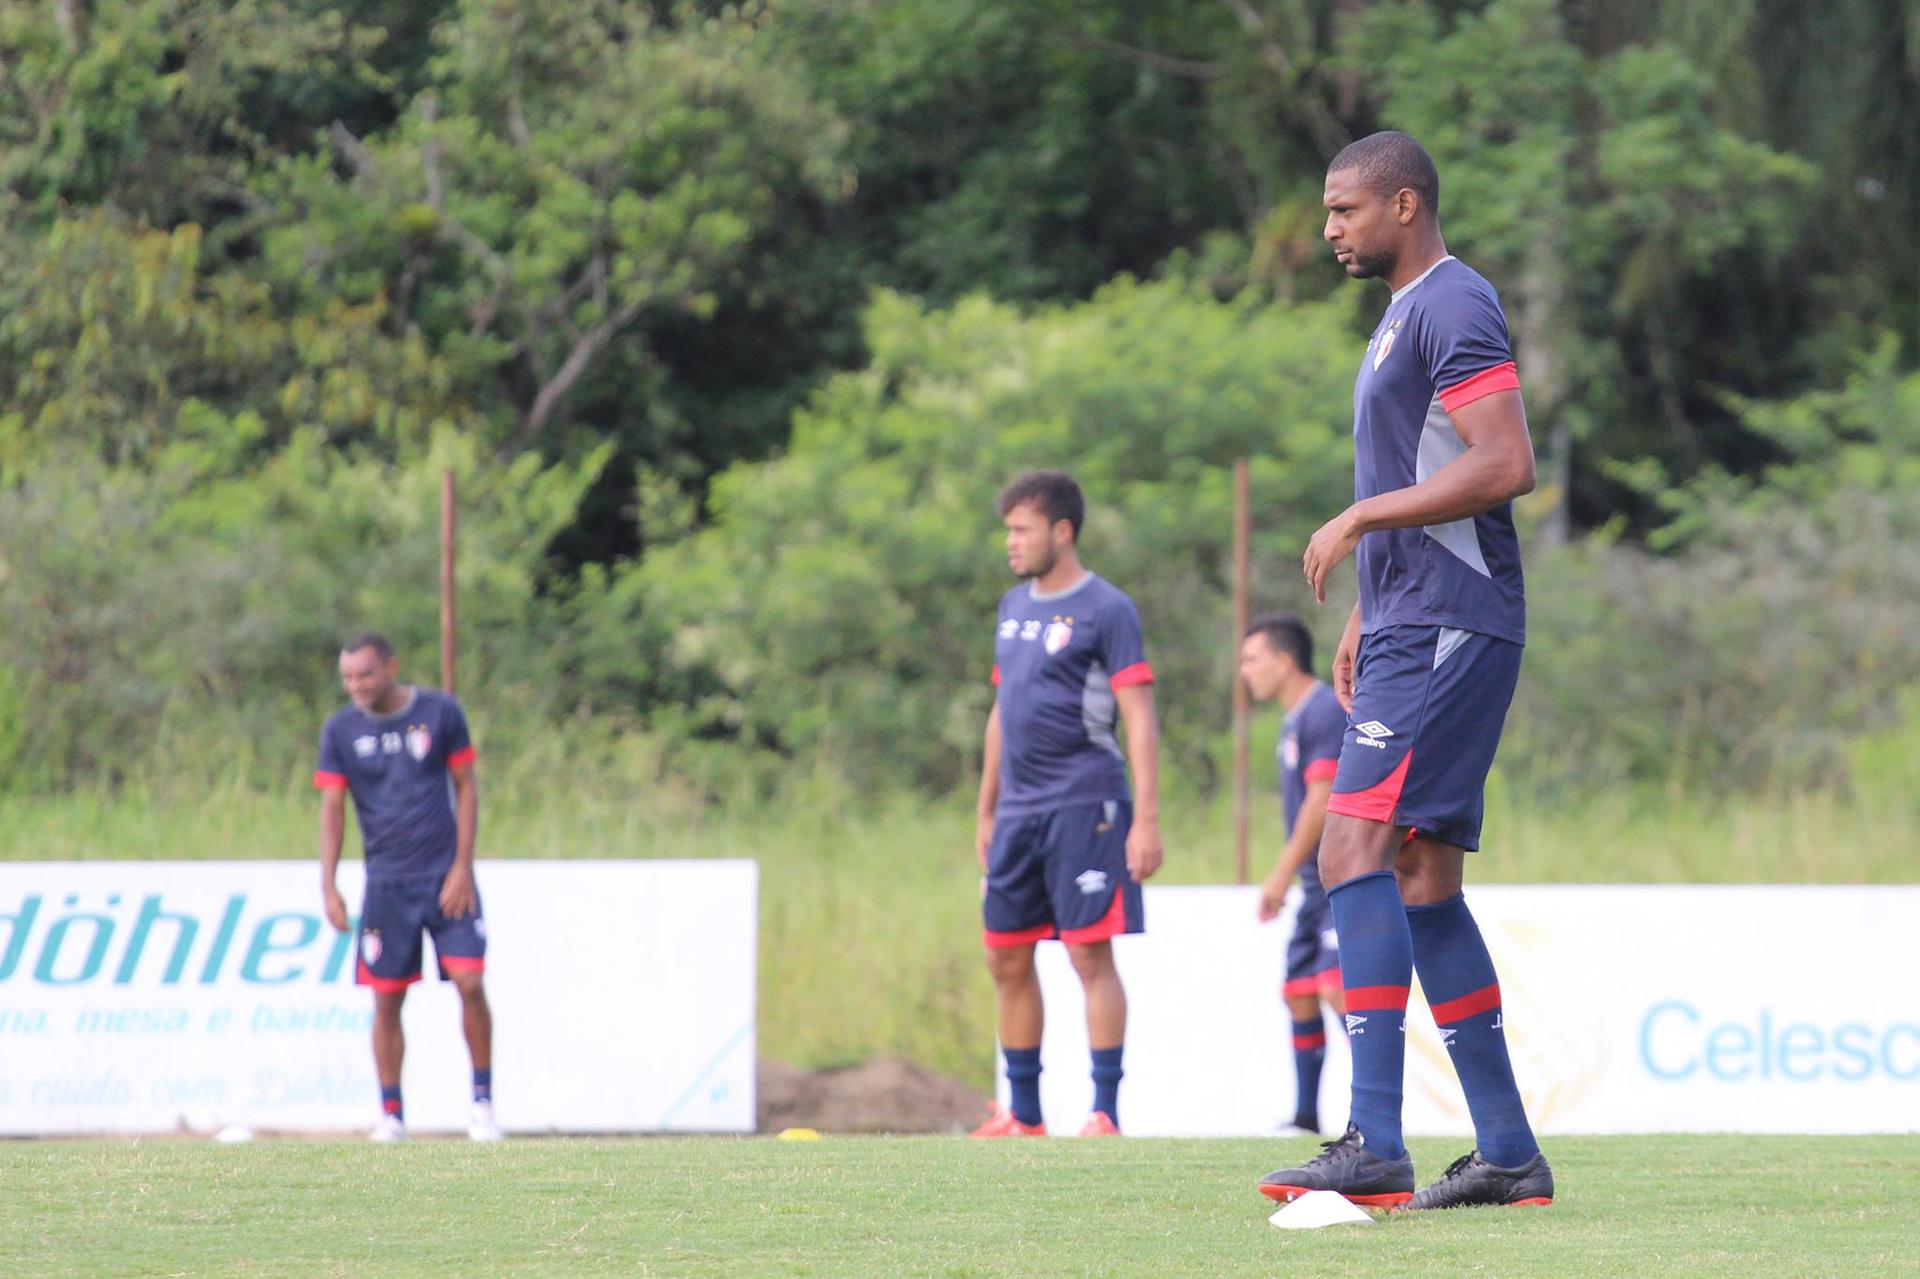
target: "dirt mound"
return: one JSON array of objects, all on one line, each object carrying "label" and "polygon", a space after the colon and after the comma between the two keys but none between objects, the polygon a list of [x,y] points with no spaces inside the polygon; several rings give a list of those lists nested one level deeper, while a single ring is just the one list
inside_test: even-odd
[{"label": "dirt mound", "polygon": [[901,1058],[882,1058],[851,1067],[812,1071],[763,1057],[757,1063],[758,1127],[762,1132],[777,1132],[788,1127],[807,1127],[835,1133],[940,1133],[969,1130],[989,1113],[990,1099],[963,1085]]}]

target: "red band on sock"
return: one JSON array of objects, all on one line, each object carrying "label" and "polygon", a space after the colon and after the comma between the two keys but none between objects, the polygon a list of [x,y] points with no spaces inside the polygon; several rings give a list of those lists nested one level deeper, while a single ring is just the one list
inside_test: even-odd
[{"label": "red band on sock", "polygon": [[1498,982],[1454,999],[1433,1004],[1431,1009],[1435,1022],[1442,1025],[1454,1023],[1501,1006],[1501,996]]},{"label": "red band on sock", "polygon": [[1346,989],[1345,1002],[1348,1011],[1405,1011],[1409,996],[1409,987],[1397,985],[1379,985]]}]

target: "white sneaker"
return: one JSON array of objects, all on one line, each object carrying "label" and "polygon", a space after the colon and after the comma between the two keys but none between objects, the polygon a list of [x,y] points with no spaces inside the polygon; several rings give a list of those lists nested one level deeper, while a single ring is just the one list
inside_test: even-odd
[{"label": "white sneaker", "polygon": [[468,1130],[469,1140],[476,1142],[498,1142],[503,1140],[503,1134],[496,1121],[490,1100],[474,1101],[470,1111]]},{"label": "white sneaker", "polygon": [[403,1121],[398,1115],[383,1114],[369,1134],[369,1140],[378,1143],[388,1143],[407,1141],[407,1132]]}]

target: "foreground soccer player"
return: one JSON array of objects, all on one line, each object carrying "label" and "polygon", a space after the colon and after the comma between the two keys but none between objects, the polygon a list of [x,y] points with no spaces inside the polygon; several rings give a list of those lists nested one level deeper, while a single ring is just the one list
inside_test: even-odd
[{"label": "foreground soccer player", "polygon": [[[1462,890],[1465,852],[1478,847],[1485,782],[1517,680],[1526,628],[1521,566],[1510,502],[1534,487],[1533,453],[1504,319],[1493,287],[1447,252],[1439,226],[1439,178],[1429,154],[1405,134],[1384,131],[1356,142],[1334,157],[1325,182],[1326,238],[1351,278],[1383,278],[1393,295],[1365,353],[1355,388],[1356,502],[1314,534],[1302,560],[1306,577],[1322,602],[1330,570],[1357,550],[1360,596],[1334,658],[1335,691],[1351,709],[1321,845],[1320,864],[1340,942],[1353,1076],[1350,1128],[1307,1165],[1268,1174],[1259,1188],[1275,1200],[1327,1188],[1365,1205],[1427,1207],[1550,1203],[1554,1182],[1527,1120],[1508,1060],[1497,977]],[[1416,968],[1465,1093],[1479,1146],[1418,1194],[1402,1137],[1405,1005]]]},{"label": "foreground soccer player", "polygon": [[[1036,471],[1018,477],[999,497],[1009,568],[1022,580],[999,605],[993,678],[999,692],[986,726],[977,822],[977,854],[986,877],[983,898],[984,941],[995,986],[1011,1101],[972,1134],[976,1137],[1044,1136],[1038,1089],[1044,1012],[1034,962],[1037,941],[1059,937],[1084,986],[1095,1096],[1082,1136],[1117,1135],[1127,1003],[1110,944],[1115,935],[1143,931],[1142,884],[1162,863],[1157,784],[1157,722],[1138,613],[1126,594],[1082,566],[1077,551],[1085,504],[1077,483],[1060,471]],[[1116,710],[1126,729],[1135,788],[1129,795],[1126,760],[1115,739]]]},{"label": "foreground soccer player", "polygon": [[393,647],[382,636],[368,632],[348,640],[339,657],[340,679],[352,703],[333,714],[322,729],[315,783],[322,793],[319,851],[325,912],[333,928],[347,930],[349,914],[335,882],[344,837],[345,795],[351,793],[364,839],[366,884],[358,935],[358,981],[374,991],[373,1049],[382,1098],[382,1116],[371,1135],[378,1142],[406,1138],[400,1082],[405,1043],[400,1014],[408,987],[422,976],[422,932],[431,933],[442,978],[453,982],[462,998],[464,1028],[474,1070],[469,1135],[475,1142],[500,1140],[491,1104],[491,1016],[483,986],[486,931],[473,866],[479,807],[473,765],[475,753],[461,706],[450,694],[399,684]]},{"label": "foreground soccer player", "polygon": [[1318,1096],[1327,1043],[1322,1003],[1338,1018],[1344,1014],[1336,934],[1318,871],[1317,854],[1346,724],[1346,712],[1331,688],[1314,676],[1312,638],[1303,621],[1291,613],[1274,613],[1253,619],[1242,642],[1238,671],[1255,701],[1279,701],[1284,714],[1278,751],[1283,809],[1288,837],[1274,867],[1262,885],[1257,913],[1263,924],[1277,918],[1296,876],[1303,892],[1287,949],[1282,994],[1291,1016],[1296,1080],[1296,1107],[1292,1127],[1304,1132],[1319,1132]]}]

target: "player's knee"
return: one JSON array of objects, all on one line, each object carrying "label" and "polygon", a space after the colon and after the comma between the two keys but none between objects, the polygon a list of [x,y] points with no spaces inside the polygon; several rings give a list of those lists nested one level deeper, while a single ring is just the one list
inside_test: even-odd
[{"label": "player's knee", "polygon": [[1406,844],[1395,862],[1395,872],[1403,899],[1410,905],[1431,905],[1448,901],[1462,892],[1464,873],[1464,850],[1429,838],[1417,837]]},{"label": "player's knee", "polygon": [[463,1001],[468,1003],[485,1002],[484,982],[481,974],[476,972],[461,972],[452,975],[451,980]]},{"label": "player's knee", "polygon": [[1072,965],[1083,981],[1102,978],[1115,972],[1111,943],[1103,941],[1095,943],[1068,943],[1066,948]]},{"label": "player's knee", "polygon": [[1355,818],[1342,814],[1329,814],[1318,853],[1318,864],[1323,884],[1330,889],[1360,876],[1385,870],[1394,864],[1393,856],[1401,841],[1399,829],[1384,823]]},{"label": "player's knee", "polygon": [[1320,998],[1316,993],[1307,995],[1288,995],[1284,1000],[1294,1020],[1309,1020],[1319,1016]]},{"label": "player's knee", "polygon": [[1034,949],[1030,946],[1013,947],[991,947],[986,952],[987,967],[996,982],[1003,984],[1023,983],[1032,977],[1034,965]]}]

